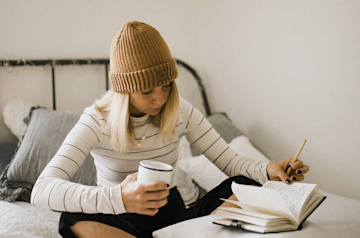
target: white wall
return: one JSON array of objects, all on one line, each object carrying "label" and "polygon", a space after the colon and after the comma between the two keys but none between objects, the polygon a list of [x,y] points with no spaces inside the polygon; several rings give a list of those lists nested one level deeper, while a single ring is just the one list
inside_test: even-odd
[{"label": "white wall", "polygon": [[[360,166],[360,93],[360,2],[356,0],[339,1],[312,0],[294,1],[290,0],[252,1],[247,0],[207,1],[159,1],[84,1],[49,1],[1,0],[0,19],[0,59],[88,58],[108,57],[110,42],[123,23],[129,20],[143,21],[157,28],[166,40],[174,56],[187,62],[196,68],[205,82],[213,111],[226,111],[235,124],[250,137],[254,144],[273,160],[294,156],[305,137],[308,141],[299,158],[312,167],[306,181],[318,183],[320,188],[339,194],[360,199],[360,192],[357,171]],[[0,73],[0,107],[16,93],[10,95]]]},{"label": "white wall", "polygon": [[[165,0],[145,1],[121,0],[92,1],[84,0],[64,0],[60,1],[52,0],[37,0],[33,1],[21,0],[0,0],[0,31],[0,60],[40,59],[109,58],[110,41],[125,22],[133,20],[142,21],[154,26],[159,30],[169,46],[173,55],[180,59],[185,59],[190,65],[194,63],[194,50],[197,41],[193,39],[196,31],[197,3],[190,0],[171,2]],[[35,104],[52,108],[51,81],[51,72],[50,67],[20,67],[8,68],[0,67],[0,112],[8,100],[19,97],[29,100]],[[94,70],[95,67],[81,66],[82,70],[74,74],[71,66],[61,67],[56,67],[57,109],[79,112],[69,102],[78,96],[77,102],[83,100],[80,105],[90,105],[94,99],[83,101],[84,95],[93,94],[95,99],[99,98],[105,88],[103,78],[104,72]],[[14,141],[17,139],[4,124],[4,119],[0,115],[0,141]],[[99,83],[99,89],[89,92],[80,89],[87,79],[89,84]],[[79,89],[78,93],[64,89],[71,80],[71,85]],[[100,81],[96,82],[96,76],[102,77]]]},{"label": "white wall", "polygon": [[355,198],[360,199],[360,184],[358,178],[360,163],[360,1],[355,0],[349,1],[308,0],[298,1],[228,1],[208,1],[200,7],[198,34],[201,60],[197,60],[197,67],[201,69],[202,76],[211,81],[207,85],[213,109],[226,111],[237,125],[246,133],[259,148],[273,160],[294,156],[305,137],[308,141],[299,157],[312,168],[305,181],[318,183],[320,188]]}]

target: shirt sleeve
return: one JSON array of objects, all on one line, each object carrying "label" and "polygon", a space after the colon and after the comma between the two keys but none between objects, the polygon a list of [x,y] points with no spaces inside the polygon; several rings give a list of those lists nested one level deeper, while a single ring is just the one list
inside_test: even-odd
[{"label": "shirt sleeve", "polygon": [[101,113],[96,114],[94,109],[90,107],[85,110],[77,123],[69,133],[59,149],[40,175],[33,188],[31,196],[31,204],[35,206],[58,211],[68,212],[116,214],[126,213],[121,194],[121,188],[120,184],[112,187],[103,187],[82,185],[78,183],[70,182],[70,180],[75,174],[83,163],[91,149],[96,147],[100,143],[101,133],[101,123],[105,122],[100,120]]},{"label": "shirt sleeve", "polygon": [[192,143],[197,150],[203,154],[221,170],[229,176],[243,175],[262,184],[268,180],[266,168],[269,161],[257,161],[242,156],[236,153],[221,137],[205,117],[195,107],[182,98],[181,103],[181,114],[182,114],[185,133],[190,143]]}]

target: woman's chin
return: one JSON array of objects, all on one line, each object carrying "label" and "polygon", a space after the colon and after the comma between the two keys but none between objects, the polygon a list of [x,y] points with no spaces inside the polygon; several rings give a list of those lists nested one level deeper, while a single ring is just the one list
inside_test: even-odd
[{"label": "woman's chin", "polygon": [[161,110],[161,108],[157,108],[155,109],[150,109],[149,112],[146,113],[152,116],[155,116],[159,114]]}]

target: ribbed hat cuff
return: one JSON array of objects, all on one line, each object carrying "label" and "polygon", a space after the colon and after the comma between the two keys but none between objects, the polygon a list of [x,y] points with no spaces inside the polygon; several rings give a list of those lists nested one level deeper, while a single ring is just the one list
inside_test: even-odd
[{"label": "ribbed hat cuff", "polygon": [[178,73],[176,65],[176,60],[172,59],[171,61],[163,64],[157,65],[153,67],[133,72],[127,73],[115,73],[111,71],[109,72],[109,76],[112,87],[115,92],[123,93],[127,92],[131,92],[144,91],[150,89],[168,84],[178,77]]}]

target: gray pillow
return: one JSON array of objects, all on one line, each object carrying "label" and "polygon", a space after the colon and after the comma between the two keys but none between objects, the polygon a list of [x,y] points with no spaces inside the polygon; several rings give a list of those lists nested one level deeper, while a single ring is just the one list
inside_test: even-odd
[{"label": "gray pillow", "polygon": [[[43,108],[32,108],[28,118],[29,124],[24,136],[20,142],[15,155],[10,163],[3,172],[0,178],[0,200],[10,201],[15,201],[20,199],[25,201],[29,201],[32,188],[36,180],[47,164],[54,156],[68,133],[74,126],[79,119],[80,115],[70,113],[53,111],[47,110]],[[96,170],[92,156],[89,154],[84,163],[79,170],[71,180],[75,182],[87,185],[96,185]]]},{"label": "gray pillow", "polygon": [[17,147],[17,142],[0,142],[0,175],[2,172],[10,162],[11,160],[11,159],[15,153],[15,151]]},{"label": "gray pillow", "polygon": [[[214,128],[227,143],[230,143],[232,139],[233,139],[239,136],[243,135],[243,134],[225,115],[221,113],[216,113],[218,114],[214,114],[207,117],[207,120],[211,123]],[[193,156],[197,156],[201,154],[192,144],[191,146],[191,152]]]}]

